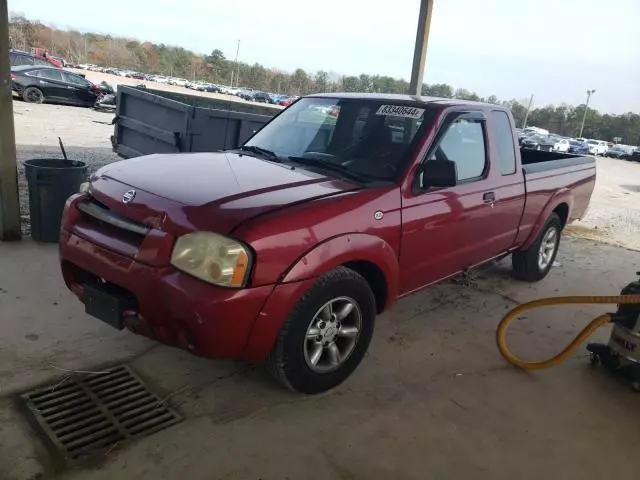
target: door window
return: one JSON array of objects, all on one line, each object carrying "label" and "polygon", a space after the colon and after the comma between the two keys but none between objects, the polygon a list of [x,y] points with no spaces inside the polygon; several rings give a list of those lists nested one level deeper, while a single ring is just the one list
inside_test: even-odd
[{"label": "door window", "polygon": [[484,126],[482,121],[466,119],[458,119],[448,126],[438,145],[427,160],[449,160],[455,162],[457,167],[457,180],[461,182],[479,178],[483,175],[486,165],[486,151],[484,133]]},{"label": "door window", "polygon": [[62,72],[63,77],[66,82],[79,87],[86,87],[89,85],[89,81],[77,75],[72,74],[67,72]]},{"label": "door window", "polygon": [[34,57],[33,59],[33,63],[34,65],[43,66],[47,66],[51,67],[52,65],[51,63],[46,60],[40,58]]},{"label": "door window", "polygon": [[492,119],[493,129],[499,160],[501,175],[507,175],[515,173],[516,169],[516,162],[512,126],[507,114],[502,111],[491,111]]},{"label": "door window", "polygon": [[17,54],[16,55],[15,53],[11,55],[15,55],[11,58],[11,65],[15,66],[26,65],[33,65],[33,58],[27,55]]},{"label": "door window", "polygon": [[63,81],[62,75],[60,71],[52,68],[53,69],[44,69],[40,70],[37,72],[37,76],[44,79],[58,81]]}]

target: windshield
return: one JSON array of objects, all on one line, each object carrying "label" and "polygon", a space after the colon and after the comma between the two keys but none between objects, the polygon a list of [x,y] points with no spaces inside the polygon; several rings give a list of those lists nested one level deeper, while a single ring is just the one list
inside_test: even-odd
[{"label": "windshield", "polygon": [[271,152],[283,161],[297,162],[321,168],[321,162],[327,167],[336,167],[353,174],[376,179],[394,180],[410,156],[423,129],[428,122],[424,121],[425,109],[417,106],[380,100],[322,98],[303,98],[294,104],[267,125],[245,144],[245,148],[255,147]]},{"label": "windshield", "polygon": [[590,140],[586,143],[593,145],[597,145],[598,143],[598,142],[594,140]]}]

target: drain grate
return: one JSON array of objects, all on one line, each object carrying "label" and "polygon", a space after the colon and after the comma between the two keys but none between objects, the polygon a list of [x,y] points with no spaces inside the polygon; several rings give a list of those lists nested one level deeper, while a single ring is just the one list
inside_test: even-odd
[{"label": "drain grate", "polygon": [[118,442],[150,434],[181,421],[180,415],[147,389],[143,382],[129,367],[122,365],[108,369],[109,373],[82,377],[69,377],[67,381],[57,385],[40,388],[21,395],[28,408],[49,439],[65,458],[73,460],[81,456],[111,447]]}]

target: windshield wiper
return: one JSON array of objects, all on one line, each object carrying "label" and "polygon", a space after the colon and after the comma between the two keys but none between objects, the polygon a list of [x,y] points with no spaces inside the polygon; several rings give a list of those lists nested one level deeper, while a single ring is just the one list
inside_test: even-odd
[{"label": "windshield wiper", "polygon": [[257,146],[249,145],[251,146],[243,145],[240,150],[254,153],[266,158],[271,161],[278,162],[282,161],[275,152]]},{"label": "windshield wiper", "polygon": [[289,156],[288,159],[295,162],[311,166],[314,166],[337,172],[350,179],[358,182],[362,182],[366,181],[363,176],[353,172],[346,167],[323,159],[306,157],[293,156]]}]

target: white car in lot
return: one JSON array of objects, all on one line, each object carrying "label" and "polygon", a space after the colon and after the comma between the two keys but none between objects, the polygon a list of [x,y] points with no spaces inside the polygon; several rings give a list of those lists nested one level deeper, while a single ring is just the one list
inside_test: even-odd
[{"label": "white car in lot", "polygon": [[556,137],[552,137],[552,139],[555,143],[554,142],[553,150],[557,152],[567,153],[568,152],[570,147],[570,143],[568,139],[564,138]]},{"label": "white car in lot", "polygon": [[593,155],[603,155],[607,152],[608,148],[607,142],[603,141],[589,139],[587,143],[589,146],[589,153]]}]

